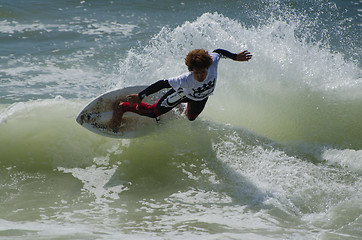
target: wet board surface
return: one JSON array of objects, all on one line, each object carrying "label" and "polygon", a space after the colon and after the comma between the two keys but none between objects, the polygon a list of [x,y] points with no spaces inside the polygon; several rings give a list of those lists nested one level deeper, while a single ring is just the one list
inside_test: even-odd
[{"label": "wet board surface", "polygon": [[[131,94],[138,93],[145,89],[148,86],[142,85],[140,86],[135,86],[118,89],[102,94],[87,104],[77,116],[76,121],[81,125],[90,131],[104,136],[116,138],[133,138],[145,135],[156,127],[158,123],[155,119],[143,116],[130,112],[124,112],[122,119],[122,123],[117,132],[110,128],[110,121],[112,117],[114,105],[120,101],[127,101],[126,96]],[[159,117],[159,123],[179,117],[183,110],[183,105]],[[165,89],[164,91],[160,91],[143,99],[144,102],[151,104],[155,103],[166,91]]]}]

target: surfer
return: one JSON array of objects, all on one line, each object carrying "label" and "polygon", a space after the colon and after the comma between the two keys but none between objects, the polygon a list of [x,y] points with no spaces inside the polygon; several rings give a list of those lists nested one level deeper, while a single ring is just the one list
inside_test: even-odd
[{"label": "surfer", "polygon": [[[185,63],[188,68],[188,72],[176,77],[160,80],[154,83],[139,93],[133,94],[127,96],[127,102],[121,101],[116,103],[110,126],[117,132],[121,124],[123,113],[130,111],[148,117],[155,118],[169,111],[181,103],[187,103],[185,114],[190,121],[195,120],[204,108],[209,96],[213,93],[216,84],[217,76],[217,69],[218,63],[221,57],[229,58],[238,61],[249,61],[252,57],[249,51],[245,51],[235,54],[223,49],[217,49],[210,53],[203,49],[196,49],[186,54]],[[168,92],[163,95],[155,104],[149,104],[141,101],[143,98],[159,91],[165,88],[171,88]]]}]

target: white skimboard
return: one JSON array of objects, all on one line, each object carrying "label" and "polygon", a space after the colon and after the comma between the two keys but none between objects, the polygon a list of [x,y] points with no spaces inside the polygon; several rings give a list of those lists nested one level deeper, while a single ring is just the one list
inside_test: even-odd
[{"label": "white skimboard", "polygon": [[[116,103],[120,101],[127,101],[125,96],[132,94],[138,93],[145,89],[148,86],[134,86],[115,90],[102,94],[87,104],[81,112],[77,115],[76,121],[85,128],[93,132],[107,137],[122,138],[132,138],[147,134],[151,130],[157,125],[157,121],[153,118],[143,116],[130,112],[126,112],[123,114],[122,121],[120,128],[116,131],[110,127],[110,123],[113,113],[113,109]],[[177,117],[184,108],[178,108],[178,113],[175,111],[171,111],[158,117],[160,122]],[[155,103],[166,91],[160,91],[143,99],[144,102],[151,104]]]}]

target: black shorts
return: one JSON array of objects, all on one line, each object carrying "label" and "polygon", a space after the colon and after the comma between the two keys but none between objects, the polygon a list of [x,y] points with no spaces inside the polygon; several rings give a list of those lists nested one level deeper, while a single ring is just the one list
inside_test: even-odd
[{"label": "black shorts", "polygon": [[203,110],[205,106],[208,99],[208,98],[202,99],[204,100],[198,101],[192,100],[184,96],[183,92],[177,92],[173,89],[171,89],[159,99],[156,104],[156,108],[159,113],[163,114],[169,111],[181,103],[187,103],[187,107],[185,113],[189,120],[195,120],[198,116]]}]

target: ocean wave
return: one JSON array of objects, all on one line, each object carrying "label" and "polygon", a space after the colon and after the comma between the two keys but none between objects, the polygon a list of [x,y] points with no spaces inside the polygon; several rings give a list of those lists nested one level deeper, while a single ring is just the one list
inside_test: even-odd
[{"label": "ocean wave", "polygon": [[207,118],[234,126],[245,127],[267,137],[281,142],[302,141],[356,148],[361,148],[360,136],[362,129],[360,120],[362,92],[361,69],[352,61],[345,60],[342,53],[332,53],[328,47],[296,37],[296,32],[299,28],[298,24],[304,24],[298,19],[271,19],[264,24],[257,27],[246,27],[241,23],[217,13],[205,13],[194,21],[185,23],[173,29],[165,27],[146,45],[138,49],[131,49],[125,59],[120,62],[120,81],[115,85],[119,87],[135,84],[149,84],[158,79],[163,79],[180,74],[187,70],[182,61],[187,51],[196,48],[204,48],[210,51],[217,48],[224,48],[235,52],[247,49],[253,53],[253,59],[247,63],[235,63],[229,60],[222,60],[219,65],[217,86],[214,94],[210,99],[204,113]]}]

